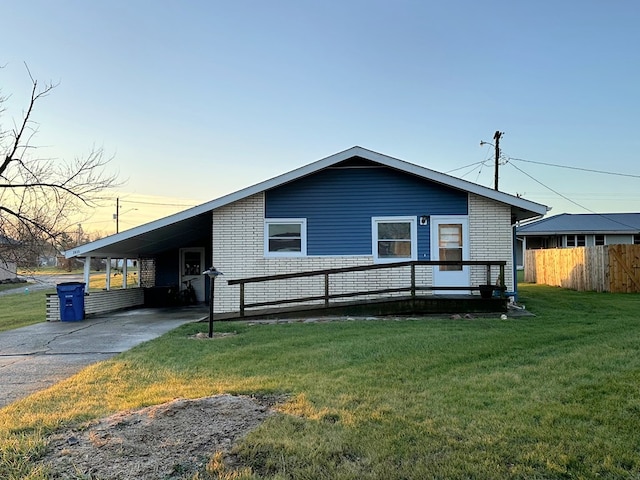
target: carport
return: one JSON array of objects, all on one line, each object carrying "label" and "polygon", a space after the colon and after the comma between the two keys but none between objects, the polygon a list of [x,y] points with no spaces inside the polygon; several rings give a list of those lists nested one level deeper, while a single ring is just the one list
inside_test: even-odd
[{"label": "carport", "polygon": [[[68,250],[65,254],[66,258],[77,257],[84,263],[85,302],[85,314],[89,315],[142,306],[167,306],[166,293],[171,289],[182,290],[188,281],[193,284],[198,303],[208,302],[208,279],[201,273],[211,261],[212,229],[211,206],[205,204],[153,222]],[[102,290],[93,291],[88,288],[91,276],[92,259],[106,260],[105,278],[107,286]],[[57,295],[48,295],[47,300],[47,321],[60,320],[60,307]],[[122,285],[111,285],[111,279],[114,262],[122,265]],[[128,264],[136,266],[136,286],[127,285]]]}]

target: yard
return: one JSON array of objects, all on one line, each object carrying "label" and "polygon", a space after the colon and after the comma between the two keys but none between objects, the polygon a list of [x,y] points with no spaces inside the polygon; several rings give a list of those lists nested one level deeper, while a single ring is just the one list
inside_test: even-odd
[{"label": "yard", "polygon": [[48,478],[37,461],[44,452],[46,435],[55,430],[129,409],[158,404],[178,397],[197,398],[221,393],[283,396],[276,416],[270,417],[236,446],[233,453],[238,466],[250,467],[239,473],[213,466],[196,478],[317,479],[534,478],[639,478],[640,470],[640,332],[637,315],[640,295],[583,293],[542,286],[523,285],[520,301],[537,316],[517,319],[482,318],[470,319],[433,318],[255,325],[236,322],[216,324],[216,331],[233,334],[214,340],[195,341],[190,335],[207,329],[204,324],[187,325],[117,357],[88,368],[65,382],[0,410],[0,478]]}]

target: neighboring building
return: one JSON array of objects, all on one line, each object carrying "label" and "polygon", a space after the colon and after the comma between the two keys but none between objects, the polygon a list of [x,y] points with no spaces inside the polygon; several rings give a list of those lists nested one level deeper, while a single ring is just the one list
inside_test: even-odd
[{"label": "neighboring building", "polygon": [[518,250],[518,265],[523,265],[523,251],[530,249],[565,248],[617,244],[640,244],[640,213],[579,214],[569,214],[565,213],[538,220],[517,228]]},{"label": "neighboring building", "polygon": [[[182,212],[67,251],[67,257],[140,259],[140,287],[180,285],[191,280],[200,301],[208,299],[207,279],[201,274],[206,267],[214,265],[225,274],[223,280],[333,268],[412,260],[501,260],[507,262],[504,281],[508,290],[514,290],[514,226],[516,222],[539,217],[547,212],[548,207],[358,147],[354,147],[290,172]],[[471,286],[486,283],[486,269],[474,266],[461,268],[431,268],[424,280],[435,286]],[[238,310],[238,287],[218,281],[215,293],[215,312],[229,312]],[[271,299],[292,288],[303,294],[312,287],[305,282],[285,283],[259,292],[262,298]],[[372,275],[367,281],[374,285],[394,280]],[[349,279],[344,279],[346,289],[353,286]],[[122,293],[113,289],[113,296]]]},{"label": "neighboring building", "polygon": [[17,276],[17,265],[13,257],[16,255],[13,255],[14,251],[17,247],[18,243],[15,241],[3,235],[0,235],[0,281],[11,280],[15,279]]}]

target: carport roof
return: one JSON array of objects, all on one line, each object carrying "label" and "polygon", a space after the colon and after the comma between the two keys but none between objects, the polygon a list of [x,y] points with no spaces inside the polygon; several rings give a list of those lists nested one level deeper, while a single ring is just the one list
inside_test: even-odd
[{"label": "carport roof", "polygon": [[64,255],[68,258],[79,256],[129,258],[153,256],[169,249],[188,244],[195,234],[204,234],[212,228],[211,211],[250,196],[296,180],[355,157],[370,161],[456,189],[476,194],[511,206],[512,215],[515,220],[522,220],[542,216],[549,210],[546,206],[438,172],[360,147],[356,146],[276,177],[181,212],[117,234],[66,251]]}]

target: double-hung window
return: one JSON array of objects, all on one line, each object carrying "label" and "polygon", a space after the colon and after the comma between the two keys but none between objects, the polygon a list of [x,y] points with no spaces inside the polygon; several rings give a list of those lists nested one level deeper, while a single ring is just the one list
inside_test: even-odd
[{"label": "double-hung window", "polygon": [[417,260],[417,244],[416,221],[416,217],[372,217],[372,237],[373,241],[372,250],[375,263],[410,261],[409,260]]},{"label": "double-hung window", "polygon": [[306,244],[306,219],[266,219],[264,236],[265,240],[265,256],[270,257],[285,256],[283,257],[300,256],[306,256],[307,247]]}]

